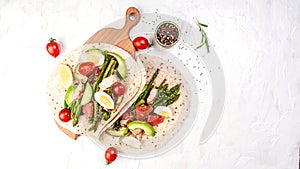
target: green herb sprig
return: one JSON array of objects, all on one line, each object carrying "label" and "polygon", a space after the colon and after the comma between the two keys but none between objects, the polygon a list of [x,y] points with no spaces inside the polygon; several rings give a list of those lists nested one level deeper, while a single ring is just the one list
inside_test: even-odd
[{"label": "green herb sprig", "polygon": [[204,24],[199,22],[198,19],[195,19],[195,21],[197,25],[202,36],[201,40],[201,44],[198,46],[197,46],[195,50],[200,48],[205,45],[206,45],[206,48],[208,53],[210,52],[208,40],[207,36],[203,28],[204,27],[208,27],[208,25]]}]

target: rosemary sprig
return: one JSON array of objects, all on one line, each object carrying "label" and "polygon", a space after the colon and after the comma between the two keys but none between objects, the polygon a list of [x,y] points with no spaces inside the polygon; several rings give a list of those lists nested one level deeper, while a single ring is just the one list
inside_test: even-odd
[{"label": "rosemary sprig", "polygon": [[197,46],[195,50],[200,48],[205,45],[206,45],[206,48],[208,53],[210,52],[208,40],[207,36],[203,28],[204,27],[208,27],[208,25],[204,24],[199,22],[198,19],[195,19],[195,21],[197,25],[202,36],[201,40],[201,44],[198,46]]}]

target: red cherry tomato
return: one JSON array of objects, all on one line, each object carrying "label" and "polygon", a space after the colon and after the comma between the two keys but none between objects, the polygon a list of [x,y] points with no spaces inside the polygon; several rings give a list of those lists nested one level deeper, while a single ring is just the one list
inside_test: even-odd
[{"label": "red cherry tomato", "polygon": [[147,119],[147,121],[150,125],[154,126],[159,124],[163,122],[164,121],[164,117],[161,116],[156,114],[150,114]]},{"label": "red cherry tomato", "polygon": [[113,84],[112,87],[112,92],[117,96],[123,95],[124,94],[126,89],[124,84],[120,83],[121,82],[117,82]]},{"label": "red cherry tomato", "polygon": [[91,74],[95,71],[95,64],[92,62],[84,62],[80,64],[79,67],[78,72],[83,75],[87,76]]},{"label": "red cherry tomato", "polygon": [[145,120],[148,116],[153,110],[152,106],[148,105],[147,105],[141,104],[143,105],[137,106],[135,111],[136,113],[136,119],[140,121],[141,121]]},{"label": "red cherry tomato", "polygon": [[51,38],[50,37],[49,42],[46,46],[46,48],[49,54],[54,57],[56,58],[60,53],[60,47],[59,43],[56,42],[56,39]]},{"label": "red cherry tomato", "polygon": [[148,40],[147,39],[147,38],[140,36],[138,37],[136,37],[133,41],[133,43],[136,49],[138,49],[142,50],[148,48],[149,44]]},{"label": "red cherry tomato", "polygon": [[62,109],[59,113],[59,119],[64,122],[67,122],[71,120],[71,115],[70,117],[71,111],[69,110],[71,109],[66,108]]},{"label": "red cherry tomato", "polygon": [[114,147],[110,147],[105,151],[105,155],[106,163],[109,164],[116,160],[117,156],[118,156],[118,152],[116,148]]}]

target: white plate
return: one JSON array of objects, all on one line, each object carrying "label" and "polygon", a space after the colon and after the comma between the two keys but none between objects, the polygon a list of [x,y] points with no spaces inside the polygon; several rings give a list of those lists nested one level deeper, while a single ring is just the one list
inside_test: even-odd
[{"label": "white plate", "polygon": [[[194,126],[200,134],[197,138],[201,143],[209,138],[208,137],[217,126],[217,125],[220,120],[223,109],[225,94],[225,86],[223,70],[216,54],[211,45],[210,46],[210,51],[208,54],[205,46],[198,49],[195,48],[201,44],[201,34],[197,28],[197,24],[193,25],[181,19],[167,15],[149,13],[151,14],[143,14],[140,22],[131,30],[130,35],[131,39],[137,36],[144,36],[154,42],[153,37],[154,32],[159,23],[166,21],[173,21],[179,26],[181,33],[179,42],[172,47],[167,49],[161,47],[156,43],[150,48],[146,50],[138,51],[137,54],[144,53],[161,57],[164,59],[169,59],[177,69],[179,69],[189,83],[191,91],[191,107],[188,118],[186,119],[179,132],[162,148],[149,153],[139,154],[126,154],[121,152],[119,156],[130,158],[135,158],[137,159],[153,157],[166,152],[170,150],[180,143],[189,133]],[[107,26],[108,27],[121,28],[124,24],[124,19],[120,19]],[[203,128],[207,131],[202,132],[207,134],[206,138],[200,138]],[[208,126],[204,127],[207,120],[210,114],[212,116],[208,122]],[[105,150],[107,147],[100,143],[99,146]]]}]

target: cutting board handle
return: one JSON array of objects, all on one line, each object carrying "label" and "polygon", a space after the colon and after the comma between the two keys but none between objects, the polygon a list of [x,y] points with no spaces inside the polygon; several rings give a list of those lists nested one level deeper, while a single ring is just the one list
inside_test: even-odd
[{"label": "cutting board handle", "polygon": [[139,22],[141,17],[140,13],[138,9],[134,7],[129,7],[126,12],[126,17],[125,24],[123,28],[124,31],[128,33],[129,33],[130,29],[134,26]]}]

